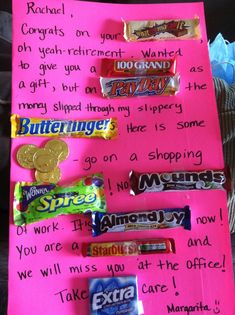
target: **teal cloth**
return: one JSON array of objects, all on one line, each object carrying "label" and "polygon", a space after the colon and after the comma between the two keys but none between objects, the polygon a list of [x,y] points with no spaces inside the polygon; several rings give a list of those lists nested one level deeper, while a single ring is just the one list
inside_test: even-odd
[{"label": "teal cloth", "polygon": [[230,43],[224,39],[221,33],[219,33],[213,42],[209,44],[209,52],[212,70],[213,77],[224,79],[227,83],[231,84],[235,84],[235,42]]}]

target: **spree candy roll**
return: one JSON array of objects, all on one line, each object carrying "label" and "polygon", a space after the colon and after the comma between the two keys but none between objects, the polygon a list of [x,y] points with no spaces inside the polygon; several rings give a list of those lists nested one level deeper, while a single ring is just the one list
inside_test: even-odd
[{"label": "spree candy roll", "polygon": [[83,256],[96,257],[121,256],[132,256],[150,254],[159,254],[175,253],[175,244],[173,239],[168,239],[158,238],[160,239],[141,240],[119,241],[115,242],[95,243],[83,244],[82,248]]},{"label": "spree candy roll", "polygon": [[185,206],[184,208],[175,208],[167,209],[151,210],[139,212],[117,213],[110,213],[92,212],[92,235],[95,236],[108,232],[122,232],[131,231],[152,230],[170,228],[183,227],[184,229],[191,230],[191,215],[189,207]]},{"label": "spree candy roll", "polygon": [[131,189],[129,194],[136,195],[146,192],[176,191],[181,190],[206,190],[215,189],[230,190],[230,183],[226,179],[225,172],[221,170],[207,170],[198,172],[196,171],[191,171],[156,173],[139,173],[132,170],[129,175]]},{"label": "spree candy roll", "polygon": [[174,95],[179,92],[180,76],[177,74],[173,76],[154,76],[134,77],[128,78],[124,77],[118,78],[105,78],[101,77],[100,80],[101,88],[103,96],[109,98],[135,97],[138,96],[169,96]]},{"label": "spree candy roll", "polygon": [[102,174],[98,173],[93,175],[84,177],[70,186],[61,186],[53,184],[44,184],[21,182],[16,183],[14,193],[13,216],[15,225],[19,226],[32,223],[46,219],[53,218],[59,215],[66,214],[75,214],[80,213],[89,214],[94,211],[106,212],[106,201],[104,193],[104,183]]},{"label": "spree candy roll", "polygon": [[106,59],[102,59],[101,68],[101,77],[133,77],[153,75],[176,75],[176,58],[170,59],[110,59],[104,58]]},{"label": "spree candy roll", "polygon": [[113,118],[89,120],[64,120],[58,119],[36,118],[20,117],[19,115],[13,114],[11,117],[11,123],[12,127],[11,132],[11,137],[13,138],[23,136],[30,136],[65,137],[95,138],[111,139],[117,137],[117,119]]},{"label": "spree candy roll", "polygon": [[167,40],[181,40],[200,39],[201,36],[199,18],[195,16],[195,18],[186,20],[182,19],[160,20],[135,21],[124,22],[124,38],[128,41],[132,41]]}]

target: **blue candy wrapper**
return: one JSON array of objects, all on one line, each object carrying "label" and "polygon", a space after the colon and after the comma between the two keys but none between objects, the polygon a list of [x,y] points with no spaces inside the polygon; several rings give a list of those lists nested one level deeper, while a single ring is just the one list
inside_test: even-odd
[{"label": "blue candy wrapper", "polygon": [[126,277],[98,278],[89,279],[90,308],[90,315],[116,315],[120,314],[125,315],[139,315],[138,301],[137,276],[128,276]]},{"label": "blue candy wrapper", "polygon": [[184,208],[173,208],[167,209],[151,210],[139,212],[117,213],[110,213],[92,212],[92,235],[97,236],[103,233],[110,232],[123,232],[127,231],[150,230],[168,228],[183,227],[184,229],[191,230],[191,213],[189,207],[185,206]]},{"label": "blue candy wrapper", "polygon": [[228,84],[232,84],[235,83],[235,42],[231,43],[230,43],[224,39],[221,33],[219,33],[216,37],[214,41],[209,45],[209,52],[212,69],[212,73],[214,77],[218,77],[225,80]]}]

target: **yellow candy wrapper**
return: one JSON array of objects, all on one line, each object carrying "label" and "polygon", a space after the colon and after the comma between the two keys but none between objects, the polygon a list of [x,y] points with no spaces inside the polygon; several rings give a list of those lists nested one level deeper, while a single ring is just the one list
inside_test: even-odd
[{"label": "yellow candy wrapper", "polygon": [[160,20],[134,21],[124,22],[124,38],[128,41],[142,41],[157,40],[155,41],[164,40],[181,40],[200,39],[201,37],[199,17],[194,17],[196,18],[186,20],[182,19]]},{"label": "yellow candy wrapper", "polygon": [[61,137],[68,137],[93,138],[113,139],[117,136],[117,118],[96,119],[92,120],[91,119],[83,120],[63,120],[59,119],[37,118],[20,117],[19,115],[13,114],[11,117],[11,127],[12,125],[11,134],[12,138],[23,136],[32,136]]}]

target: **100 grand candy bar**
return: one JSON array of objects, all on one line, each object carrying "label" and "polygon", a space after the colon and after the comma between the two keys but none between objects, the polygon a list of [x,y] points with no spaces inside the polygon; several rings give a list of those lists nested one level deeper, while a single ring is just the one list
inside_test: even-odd
[{"label": "100 grand candy bar", "polygon": [[103,59],[101,65],[101,77],[130,77],[154,75],[176,75],[176,58],[173,59]]}]

